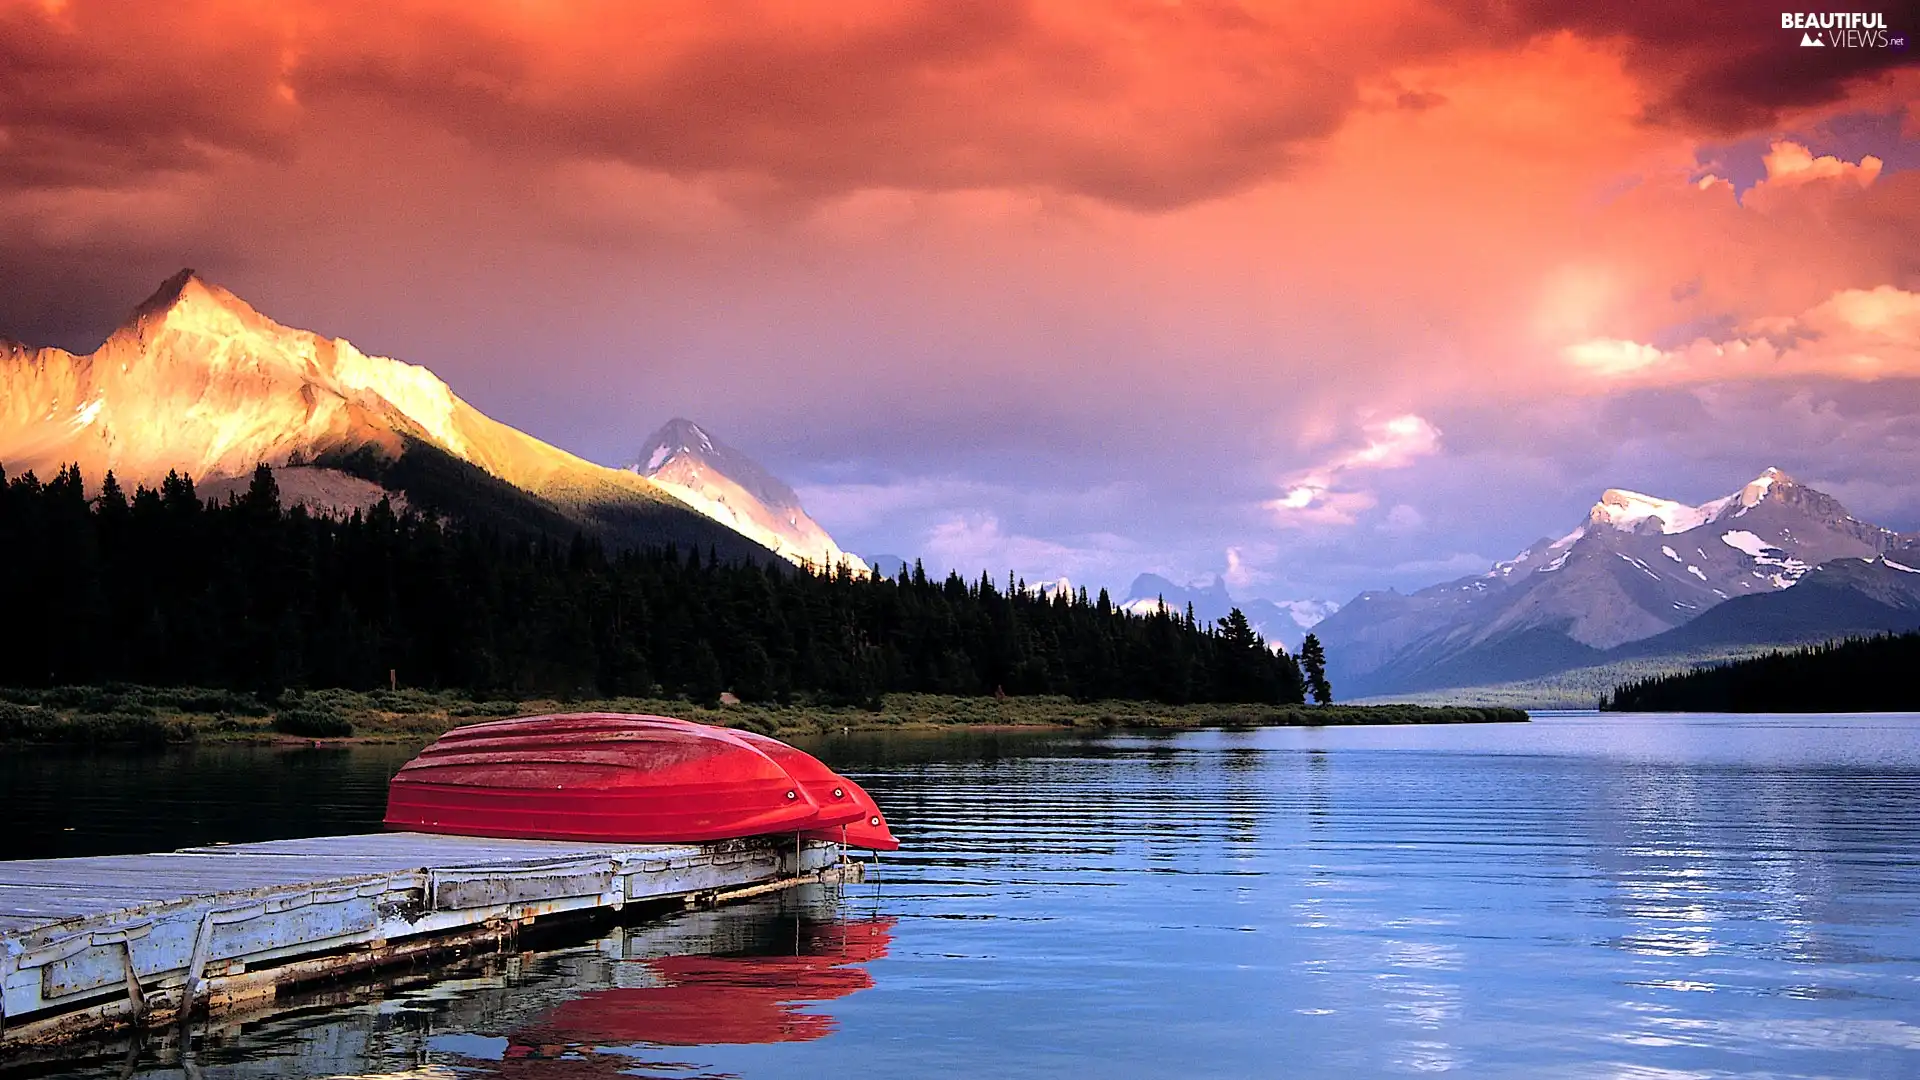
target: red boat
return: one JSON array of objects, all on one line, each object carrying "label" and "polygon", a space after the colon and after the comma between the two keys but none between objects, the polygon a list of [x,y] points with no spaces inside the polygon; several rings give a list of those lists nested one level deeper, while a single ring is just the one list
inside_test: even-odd
[{"label": "red boat", "polygon": [[390,829],[480,836],[608,842],[691,842],[800,831],[818,826],[822,807],[772,757],[722,730],[665,718],[589,713],[520,718],[465,726],[445,733],[400,770],[391,782],[385,823]]},{"label": "red boat", "polygon": [[900,845],[888,826],[883,814],[871,796],[856,783],[841,777],[853,799],[865,815],[864,819],[856,820],[845,825],[833,828],[809,830],[801,834],[808,839],[823,840],[876,851],[897,851]]}]

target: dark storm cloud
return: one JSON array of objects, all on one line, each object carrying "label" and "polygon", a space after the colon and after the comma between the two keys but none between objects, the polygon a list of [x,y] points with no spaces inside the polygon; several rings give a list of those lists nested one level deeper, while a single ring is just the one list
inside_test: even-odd
[{"label": "dark storm cloud", "polygon": [[214,165],[223,154],[270,155],[286,151],[297,114],[280,80],[289,48],[284,34],[248,10],[217,12],[194,2],[157,5],[143,0],[90,0],[64,5],[0,4],[0,189],[121,186],[146,182],[155,171],[199,171]]},{"label": "dark storm cloud", "polygon": [[[1920,48],[1801,48],[1800,31],[1781,28],[1781,11],[1830,10],[1831,5],[1784,2],[1778,5],[1755,4],[1747,0],[1718,0],[1681,4],[1642,3],[1637,0],[1602,0],[1586,3],[1528,0],[1464,5],[1459,9],[1464,20],[1481,22],[1496,33],[1509,35],[1567,30],[1596,40],[1624,40],[1632,67],[1655,91],[1646,119],[1704,133],[1727,136],[1770,126],[1786,111],[1835,103],[1858,85],[1897,69],[1920,65]],[[1884,13],[1889,30],[1911,36],[1920,29],[1920,6],[1908,0],[1879,0],[1858,6]]]}]

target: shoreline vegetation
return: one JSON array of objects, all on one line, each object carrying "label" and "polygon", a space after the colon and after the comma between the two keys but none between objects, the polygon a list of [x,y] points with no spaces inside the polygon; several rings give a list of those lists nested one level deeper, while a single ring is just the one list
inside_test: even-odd
[{"label": "shoreline vegetation", "polygon": [[1017,728],[1068,730],[1183,729],[1271,726],[1336,726],[1526,722],[1527,712],[1518,709],[1397,705],[1284,705],[1217,703],[1168,704],[1122,700],[1078,702],[1063,696],[992,697],[902,693],[884,695],[877,708],[822,704],[745,704],[699,705],[683,700],[626,697],[590,700],[474,700],[459,692],[411,690],[342,690],[288,691],[269,701],[244,690],[107,685],[0,689],[0,746],[51,745],[161,745],[212,742],[260,743],[329,741],[422,742],[456,726],[513,716],[596,711],[661,714],[784,737],[858,731]]}]

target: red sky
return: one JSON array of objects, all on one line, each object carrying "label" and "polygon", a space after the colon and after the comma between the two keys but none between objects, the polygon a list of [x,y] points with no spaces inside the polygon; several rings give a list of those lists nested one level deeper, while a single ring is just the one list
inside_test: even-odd
[{"label": "red sky", "polygon": [[1747,4],[1089,3],[292,3],[0,0],[0,334],[89,349],[165,276],[189,264],[277,318],[430,367],[486,412],[586,456],[618,465],[669,415],[695,418],[797,483],[816,515],[848,548],[1121,587],[1141,569],[1186,579],[1225,569],[1243,593],[1329,597],[1465,573],[1575,522],[1605,485],[1701,501],[1778,464],[1886,525],[1920,528],[1920,10],[1886,7],[1887,46],[1803,48],[1776,9]]}]

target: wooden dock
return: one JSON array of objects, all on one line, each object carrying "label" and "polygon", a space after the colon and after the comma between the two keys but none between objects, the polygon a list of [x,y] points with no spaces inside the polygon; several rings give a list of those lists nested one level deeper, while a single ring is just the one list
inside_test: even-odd
[{"label": "wooden dock", "polygon": [[833,845],[770,839],[735,840],[693,845],[619,845],[386,833],[192,848],[162,854],[0,862],[0,1055],[14,1047],[54,1044],[132,1024],[155,1027],[190,1017],[197,1006],[218,1014],[270,997],[277,988],[501,941],[540,918],[663,901],[718,902],[846,876],[850,868]]}]

